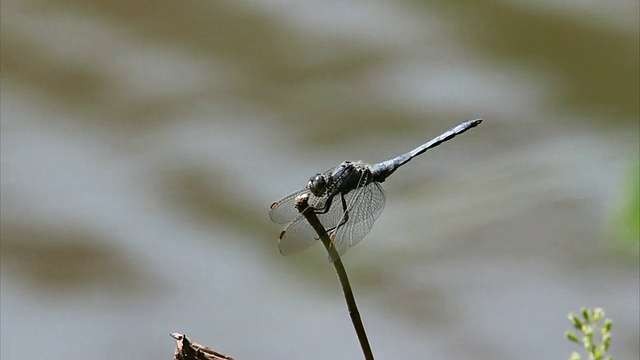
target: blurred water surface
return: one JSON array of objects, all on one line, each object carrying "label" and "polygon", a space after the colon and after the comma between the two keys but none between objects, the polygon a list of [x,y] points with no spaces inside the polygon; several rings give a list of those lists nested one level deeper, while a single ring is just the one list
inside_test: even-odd
[{"label": "blurred water surface", "polygon": [[344,257],[376,358],[565,359],[573,348],[563,337],[566,313],[583,305],[602,306],[615,321],[612,354],[618,359],[639,358],[639,254],[617,247],[608,225],[630,168],[639,162],[639,5],[637,1],[589,2],[462,1],[336,2],[246,1],[7,1],[2,2],[1,163],[1,358],[66,358],[171,358],[174,346],[167,333],[179,331],[238,359],[356,359],[362,357],[335,277],[320,245],[296,257],[280,257],[275,240],[281,228],[268,221],[268,205],[281,195],[305,185],[309,176],[347,159],[377,162],[406,151],[464,120],[485,117],[483,125],[411,162],[386,182],[387,207],[367,238]]}]

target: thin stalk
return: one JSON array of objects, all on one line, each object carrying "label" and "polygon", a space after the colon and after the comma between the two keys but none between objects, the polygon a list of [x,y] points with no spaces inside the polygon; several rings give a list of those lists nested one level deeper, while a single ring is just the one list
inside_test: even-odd
[{"label": "thin stalk", "polygon": [[329,254],[334,266],[342,287],[343,292],[351,319],[360,343],[364,356],[365,360],[373,360],[374,358],[356,303],[346,271],[338,253],[332,245],[328,235],[313,210],[308,204],[309,194],[304,194],[296,198],[295,206],[298,211],[305,216],[306,219],[315,230]]}]

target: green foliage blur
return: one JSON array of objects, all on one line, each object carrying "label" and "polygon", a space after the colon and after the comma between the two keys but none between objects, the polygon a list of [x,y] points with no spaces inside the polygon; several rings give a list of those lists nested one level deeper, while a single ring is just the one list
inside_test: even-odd
[{"label": "green foliage blur", "polygon": [[640,164],[634,164],[622,188],[620,196],[615,205],[612,218],[610,224],[611,232],[619,245],[625,253],[633,254],[632,256],[640,257]]}]

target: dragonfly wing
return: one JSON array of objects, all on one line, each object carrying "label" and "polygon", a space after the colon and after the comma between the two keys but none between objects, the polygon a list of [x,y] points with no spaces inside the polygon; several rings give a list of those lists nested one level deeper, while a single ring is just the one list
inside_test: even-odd
[{"label": "dragonfly wing", "polygon": [[377,219],[381,214],[385,204],[386,198],[383,188],[378,182],[372,182],[367,185],[351,192],[358,192],[351,198],[347,208],[348,220],[342,225],[337,228],[331,236],[333,244],[340,257],[350,248],[362,240],[368,233]]},{"label": "dragonfly wing", "polygon": [[318,236],[302,214],[298,214],[298,216],[291,221],[283,230],[280,234],[278,245],[280,253],[284,255],[292,255],[306,249],[317,242]]},{"label": "dragonfly wing", "polygon": [[[279,247],[282,254],[287,255],[301,251],[314,244],[319,238],[319,236],[303,215],[299,214],[296,209],[297,216],[284,228],[280,235]],[[333,197],[332,203],[328,203],[329,197],[317,197],[311,194],[308,200],[309,206],[317,211],[316,215],[323,226],[329,233],[334,229],[344,215],[343,205],[339,195]],[[329,208],[325,213],[322,209],[328,206]]]},{"label": "dragonfly wing", "polygon": [[308,192],[308,188],[303,188],[286,196],[279,200],[275,202],[271,205],[269,215],[272,221],[279,224],[286,224],[292,221],[299,214],[295,206],[295,199],[306,192]]},{"label": "dragonfly wing", "polygon": [[[292,221],[299,213],[295,207],[295,199],[302,194],[307,193],[310,195],[308,202],[311,206],[315,206],[322,205],[325,198],[323,197],[316,197],[311,193],[307,187],[305,187],[282,198],[271,205],[269,215],[272,221],[279,224],[286,224]],[[335,167],[323,172],[324,176],[330,176]]]},{"label": "dragonfly wing", "polygon": [[[332,232],[340,222],[344,215],[345,208],[340,194],[335,194],[331,200],[328,197],[314,203],[310,201],[310,205],[316,210],[316,214],[320,222],[328,233]],[[348,204],[352,196],[353,191],[344,196],[344,202]],[[328,211],[324,212],[323,210],[326,206],[330,206]],[[327,203],[329,200],[331,203]]]}]

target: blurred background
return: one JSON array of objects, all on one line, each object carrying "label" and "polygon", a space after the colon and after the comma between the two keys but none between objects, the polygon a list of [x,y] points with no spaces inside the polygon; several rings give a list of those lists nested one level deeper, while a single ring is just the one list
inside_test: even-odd
[{"label": "blurred background", "polygon": [[387,207],[367,237],[344,257],[376,359],[566,359],[577,346],[565,340],[566,314],[583,306],[601,306],[614,321],[612,354],[617,360],[640,357],[638,220],[639,108],[639,1],[409,1],[182,1],[2,0],[1,21],[1,358],[6,359],[40,358],[55,359],[172,359],[175,343],[167,334],[178,331],[237,359],[362,359],[335,273],[320,245],[293,257],[281,257],[276,246],[281,226],[269,222],[268,206],[281,196],[305,185],[310,176],[348,159],[378,162],[403,153],[467,119],[484,118],[484,124],[410,162],[386,182]]}]

